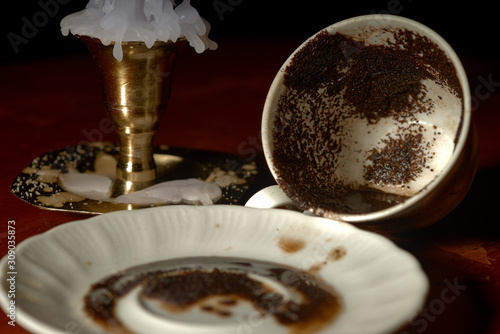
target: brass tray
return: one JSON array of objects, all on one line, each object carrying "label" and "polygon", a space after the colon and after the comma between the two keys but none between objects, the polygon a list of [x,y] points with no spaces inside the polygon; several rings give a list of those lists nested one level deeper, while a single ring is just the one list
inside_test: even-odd
[{"label": "brass tray", "polygon": [[[111,143],[98,142],[87,145],[71,146],[50,152],[34,159],[15,179],[10,186],[13,194],[25,202],[43,209],[74,212],[86,214],[100,214],[114,211],[138,209],[160,205],[129,204],[85,198],[67,191],[60,184],[58,175],[73,170],[83,173],[95,171],[96,158],[101,154],[106,154],[114,157],[118,155],[118,145]],[[220,185],[222,196],[215,204],[238,204],[241,199],[258,173],[256,164],[248,162],[234,155],[219,152],[170,147],[164,145],[155,147],[154,154],[158,175],[158,182],[182,179],[194,178],[206,181],[212,181],[219,175],[227,175],[226,180],[231,179],[236,181]]]}]

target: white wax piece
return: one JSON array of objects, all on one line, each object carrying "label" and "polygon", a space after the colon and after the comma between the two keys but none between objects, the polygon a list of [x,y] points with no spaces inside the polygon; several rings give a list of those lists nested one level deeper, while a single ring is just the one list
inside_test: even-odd
[{"label": "white wax piece", "polygon": [[85,198],[114,202],[134,204],[180,204],[178,203],[210,205],[222,197],[222,192],[220,187],[215,184],[195,179],[176,180],[163,182],[147,188],[128,194],[120,196],[115,199],[109,197],[110,190],[112,185],[112,179],[106,176],[90,173],[83,173],[74,172],[70,173],[64,173],[59,175],[59,181],[63,189],[69,192]]},{"label": "white wax piece", "polygon": [[82,196],[98,200],[104,200],[108,198],[108,194],[112,183],[112,180],[108,177],[96,174],[73,172],[75,173],[64,173],[59,175],[59,180],[62,186],[67,191]]},{"label": "white wax piece", "polygon": [[165,203],[172,204],[185,203],[211,205],[222,196],[222,191],[216,184],[204,182],[196,179],[189,179],[185,180],[177,180],[164,182],[133,193],[120,196],[114,200],[117,202],[135,204],[158,204]]},{"label": "white wax piece", "polygon": [[147,47],[151,47],[157,41],[175,41],[183,35],[199,54],[207,49],[217,49],[217,44],[208,38],[210,24],[200,17],[196,9],[192,7],[189,0],[185,0],[174,9],[173,0],[90,0],[85,9],[67,16],[61,21],[61,32],[66,36],[70,32],[75,35],[84,35],[100,39],[104,45],[108,45],[113,41],[115,42],[113,53],[116,59],[121,61],[123,57],[121,41],[143,41]]}]

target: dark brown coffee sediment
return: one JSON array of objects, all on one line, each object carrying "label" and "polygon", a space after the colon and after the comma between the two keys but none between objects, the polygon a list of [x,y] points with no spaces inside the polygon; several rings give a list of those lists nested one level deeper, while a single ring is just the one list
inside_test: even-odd
[{"label": "dark brown coffee sediment", "polygon": [[[238,311],[233,308],[242,303],[249,303],[260,316],[273,318],[288,329],[289,333],[314,333],[331,324],[342,310],[340,298],[330,285],[317,276],[313,267],[307,271],[292,267],[269,262],[236,258],[214,257],[172,259],[185,265],[172,268],[169,260],[150,263],[130,268],[102,279],[91,286],[90,290],[84,297],[84,308],[86,313],[109,332],[130,333],[129,329],[122,322],[116,311],[119,301],[136,288],[141,289],[137,303],[154,302],[170,314],[177,314],[191,311],[195,309],[214,316],[219,320],[230,317],[237,324]],[[163,320],[167,323],[173,319],[167,317]],[[263,278],[275,284],[270,284],[262,280]],[[150,269],[158,266],[166,269]]]},{"label": "dark brown coffee sediment", "polygon": [[[394,39],[383,45],[369,45],[341,33],[329,34],[324,30],[297,51],[286,70],[284,77],[285,93],[280,97],[274,122],[274,142],[273,163],[278,176],[277,180],[287,195],[303,209],[311,209],[316,212],[328,210],[343,213],[362,213],[380,210],[403,202],[407,197],[382,192],[371,187],[375,184],[387,184],[404,187],[405,183],[415,180],[433,158],[433,154],[422,139],[423,126],[418,123],[417,114],[434,112],[434,105],[428,96],[424,80],[432,80],[460,98],[463,94],[454,66],[444,52],[429,38],[405,29],[400,29],[393,32]],[[338,155],[345,145],[344,121],[350,118],[360,118],[366,120],[367,124],[376,124],[382,119],[392,118],[396,122],[409,125],[400,133],[381,140],[386,147],[368,152],[367,160],[359,162],[363,164],[365,184],[352,185],[332,174],[338,168]]]}]

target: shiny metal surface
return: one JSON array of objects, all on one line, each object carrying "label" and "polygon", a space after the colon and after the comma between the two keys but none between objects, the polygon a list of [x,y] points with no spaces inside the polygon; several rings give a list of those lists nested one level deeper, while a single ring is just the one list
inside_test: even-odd
[{"label": "shiny metal surface", "polygon": [[[81,173],[94,173],[97,159],[102,154],[106,154],[118,160],[121,151],[116,144],[96,142],[83,146],[70,146],[44,154],[34,159],[15,179],[11,185],[11,192],[20,199],[30,204],[43,209],[89,214],[98,214],[122,210],[132,210],[162,205],[150,205],[126,204],[81,197],[65,190],[61,185],[58,176],[71,170],[75,170]],[[220,173],[234,176],[239,182],[221,186],[222,196],[215,204],[241,204],[240,199],[245,195],[258,173],[257,165],[233,155],[219,152],[179,148],[164,146],[153,147],[153,155],[157,169],[157,178],[158,182],[180,179],[194,178],[209,182],[214,181],[215,174]]]},{"label": "shiny metal surface", "polygon": [[113,185],[111,196],[115,197],[142,189],[156,183],[157,175],[156,166],[153,156],[153,140],[158,127],[159,120],[165,111],[169,97],[174,67],[179,51],[188,43],[185,39],[174,43],[157,41],[150,49],[142,42],[122,42],[123,58],[120,62],[113,55],[114,42],[107,46],[103,45],[100,40],[85,36],[77,36],[88,48],[97,66],[101,83],[101,89],[107,111],[113,120],[119,139],[120,152],[117,167],[117,177]]}]

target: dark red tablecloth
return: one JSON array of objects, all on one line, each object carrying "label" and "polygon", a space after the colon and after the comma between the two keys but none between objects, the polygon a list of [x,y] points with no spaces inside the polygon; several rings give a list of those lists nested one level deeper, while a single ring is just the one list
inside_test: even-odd
[{"label": "dark red tablecloth", "polygon": [[[463,59],[470,81],[481,148],[478,174],[469,195],[459,207],[441,222],[425,230],[389,237],[419,258],[431,282],[431,291],[423,313],[401,333],[500,333],[500,285],[500,235],[496,227],[500,222],[498,208],[500,201],[500,77],[499,64],[481,59]],[[2,169],[0,176],[0,209],[2,220],[0,232],[0,257],[7,252],[7,221],[16,220],[16,244],[29,237],[64,223],[85,218],[77,214],[42,210],[21,201],[10,193],[10,184],[20,171],[36,157],[53,150],[89,141],[116,140],[116,136],[102,127],[102,120],[106,118],[95,69],[89,55],[79,56],[0,66],[0,125]],[[261,172],[252,191],[273,183],[263,161],[259,135],[261,113],[269,87],[280,66],[301,41],[265,40],[221,41],[219,51],[197,54],[188,48],[179,59],[175,73],[171,99],[156,138],[156,144],[212,150],[236,154],[259,163]],[[4,315],[0,321],[0,333],[26,333],[19,325],[13,327],[8,325],[8,318]]]}]

